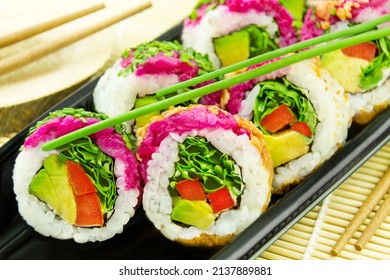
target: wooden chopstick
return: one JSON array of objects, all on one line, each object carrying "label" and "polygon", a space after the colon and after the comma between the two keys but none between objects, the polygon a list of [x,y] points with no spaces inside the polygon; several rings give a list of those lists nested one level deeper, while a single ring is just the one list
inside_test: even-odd
[{"label": "wooden chopstick", "polygon": [[330,33],[291,45],[277,50],[253,57],[241,62],[210,72],[189,80],[181,82],[157,91],[156,95],[158,98],[177,91],[181,89],[187,88],[225,75],[256,64],[302,50],[322,43],[326,43],[346,36],[350,36],[371,30],[381,24],[390,21],[390,14],[388,14],[369,21],[359,24],[347,29],[336,32]]},{"label": "wooden chopstick", "polygon": [[[331,250],[331,255],[338,256],[342,250],[359,227],[371,212],[385,194],[386,194],[390,187],[390,169],[389,167],[376,186],[372,191],[351,221],[349,225],[346,228],[344,232],[335,245]],[[365,237],[358,243],[358,248],[362,248],[365,244],[367,239],[370,239],[372,231],[375,231],[375,228],[382,217],[381,215],[380,217],[376,218],[376,222],[371,226],[370,230],[365,233]],[[389,195],[386,199],[390,201]],[[386,210],[384,208],[383,212]]]},{"label": "wooden chopstick", "polygon": [[52,19],[47,21],[10,34],[4,36],[0,36],[0,48],[4,47],[23,40],[31,37],[54,28],[64,24],[99,10],[105,8],[104,3],[99,3],[72,13],[64,15],[60,17]]},{"label": "wooden chopstick", "polygon": [[[382,223],[390,213],[390,194],[388,193],[385,199],[379,209],[375,214],[374,216],[355,244],[355,248],[359,251],[363,249],[370,239],[375,233]],[[390,168],[389,168],[387,176],[385,176],[381,179],[380,183],[382,184],[384,189],[389,189],[390,185],[390,171],[389,173]]]},{"label": "wooden chopstick", "polygon": [[358,44],[363,42],[375,40],[390,35],[390,27],[378,30],[370,31],[363,34],[360,34],[325,44],[288,56],[277,61],[231,77],[208,85],[175,95],[171,97],[137,108],[114,117],[109,118],[94,124],[69,133],[42,145],[43,151],[49,151],[59,147],[82,137],[86,136],[115,125],[120,124],[138,117],[152,112],[159,111],[184,102],[201,97],[205,95],[254,78],[274,71],[295,63],[318,56],[331,51]]},{"label": "wooden chopstick", "polygon": [[151,6],[151,2],[147,0],[136,1],[125,10],[109,18],[103,20],[95,24],[84,29],[78,30],[67,35],[59,38],[56,40],[49,41],[42,43],[23,52],[7,57],[0,61],[0,75],[12,71],[30,63],[51,53],[65,47],[114,24]]}]

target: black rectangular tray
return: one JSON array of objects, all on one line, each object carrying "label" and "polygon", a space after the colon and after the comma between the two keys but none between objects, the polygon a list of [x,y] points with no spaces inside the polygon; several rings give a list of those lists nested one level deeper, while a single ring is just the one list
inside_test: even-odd
[{"label": "black rectangular tray", "polygon": [[[273,198],[271,206],[250,226],[232,241],[229,245],[219,248],[201,248],[187,247],[170,241],[161,235],[147,219],[141,206],[120,235],[118,234],[111,239],[103,242],[79,244],[71,240],[59,240],[42,236],[34,231],[20,216],[17,209],[17,204],[13,190],[12,173],[15,159],[31,125],[35,124],[39,120],[47,116],[49,112],[66,107],[83,108],[87,110],[92,110],[92,92],[97,83],[96,79],[89,82],[41,116],[15,136],[0,149],[0,259],[111,259],[115,260],[124,259],[156,260],[171,259],[253,259],[266,249],[279,237],[335,189],[352,173],[372,155],[390,140],[390,108],[384,111],[365,127],[351,126],[347,143],[334,155],[300,184],[283,196]],[[179,24],[156,39],[159,40],[173,40],[179,38],[182,28]]]}]

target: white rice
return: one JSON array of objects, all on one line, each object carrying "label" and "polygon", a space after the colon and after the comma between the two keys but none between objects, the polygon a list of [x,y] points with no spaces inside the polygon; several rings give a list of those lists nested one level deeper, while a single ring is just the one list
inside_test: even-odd
[{"label": "white rice", "polygon": [[[266,169],[258,151],[251,143],[247,135],[242,135],[238,136],[231,131],[220,129],[204,129],[197,131],[196,130],[180,135],[172,133],[162,141],[157,152],[152,155],[152,159],[148,162],[147,177],[148,181],[144,188],[143,201],[143,206],[147,216],[162,233],[166,237],[171,240],[182,239],[191,240],[203,234],[223,236],[231,234],[238,234],[241,232],[260,216],[262,209],[268,202],[269,195],[271,190],[269,185],[270,175]],[[172,212],[172,199],[168,190],[168,181],[175,171],[175,162],[179,161],[178,152],[178,144],[184,141],[187,137],[196,135],[204,137],[214,146],[223,153],[227,154],[233,158],[242,171],[242,177],[245,188],[241,198],[240,208],[223,212],[211,226],[206,230],[202,230],[193,226],[187,227],[183,227],[173,222],[170,216]]]},{"label": "white rice", "polygon": [[350,100],[351,108],[353,115],[357,115],[362,112],[370,112],[374,111],[375,107],[381,105],[387,104],[388,107],[390,104],[390,69],[385,69],[383,72],[383,77],[384,77],[375,89],[366,92],[353,94],[348,94]]},{"label": "white rice", "polygon": [[226,35],[250,25],[256,25],[264,28],[269,33],[271,38],[275,38],[278,28],[272,16],[252,10],[246,13],[242,13],[229,11],[228,6],[218,6],[217,8],[207,13],[196,26],[184,26],[182,34],[183,47],[190,47],[203,54],[208,54],[209,58],[213,64],[213,67],[220,68],[221,64],[214,50],[213,43],[213,39]]},{"label": "white rice", "polygon": [[[157,90],[175,84],[179,82],[178,76],[173,74],[151,75],[147,74],[140,76],[135,75],[133,72],[129,72],[126,77],[124,76],[118,76],[118,74],[122,69],[119,59],[112,67],[107,70],[99,80],[93,92],[93,100],[96,111],[108,115],[109,117],[113,117],[129,111],[133,108],[136,98],[154,94]],[[130,131],[130,128],[133,122],[126,122],[127,131]]]},{"label": "white rice", "polygon": [[[118,196],[114,208],[114,212],[109,219],[106,225],[100,228],[87,228],[77,227],[70,224],[63,220],[57,215],[43,202],[33,195],[29,194],[29,186],[33,178],[42,166],[45,158],[57,151],[47,152],[42,151],[41,146],[33,148],[23,149],[17,156],[13,172],[14,190],[18,204],[18,208],[21,215],[29,225],[33,227],[36,231],[45,236],[50,236],[59,239],[73,239],[79,243],[102,241],[106,240],[123,231],[123,228],[128,222],[135,212],[134,208],[138,202],[139,190],[124,190],[123,184],[117,184],[117,188]],[[116,176],[120,177],[124,176],[125,170],[123,169],[115,168],[117,172]],[[121,161],[117,159],[114,164],[116,166]]]},{"label": "white rice", "polygon": [[[381,9],[366,8],[360,12],[358,16],[354,19],[354,22],[359,23],[365,22],[383,16]],[[389,6],[389,4],[386,5]],[[388,10],[390,9],[388,8],[387,8]]]},{"label": "white rice", "polygon": [[[286,77],[290,82],[303,89],[307,90],[306,94],[308,98],[313,106],[318,118],[318,121],[310,151],[304,155],[276,168],[273,181],[273,193],[283,193],[288,186],[301,181],[335,153],[345,142],[352,117],[348,97],[339,83],[323,68],[319,68],[314,59],[305,61],[292,65],[289,73]],[[253,102],[252,105],[252,111],[245,110],[246,117],[250,117],[253,112]],[[258,92],[258,88],[257,91],[252,91],[252,94],[247,93],[253,100],[253,95]],[[238,114],[243,116],[243,113]]]}]

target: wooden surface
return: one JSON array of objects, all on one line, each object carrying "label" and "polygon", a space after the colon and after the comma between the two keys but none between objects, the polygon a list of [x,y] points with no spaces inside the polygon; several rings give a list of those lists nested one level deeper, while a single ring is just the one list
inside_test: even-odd
[{"label": "wooden surface", "polygon": [[[54,40],[45,40],[35,45],[23,49],[23,50],[3,58],[0,67],[0,75],[5,74],[37,61],[68,46],[72,45],[90,37],[98,32],[102,31],[123,20],[150,7],[152,3],[148,0],[137,0],[131,2],[128,6],[124,6],[116,12],[106,16],[101,15],[99,20],[91,22],[85,25],[79,25],[78,28],[74,29],[70,32],[61,34],[61,36],[57,36]],[[104,9],[100,11],[105,12],[113,9],[108,6],[105,8],[103,4]],[[30,38],[28,33],[32,31],[27,31],[25,37]],[[78,20],[78,18],[71,21],[71,23]],[[94,15],[99,14],[96,12],[91,14]],[[89,16],[82,16],[83,19]],[[77,9],[74,13],[78,13]],[[93,49],[95,46],[91,46]],[[50,21],[48,25],[50,26]]]},{"label": "wooden surface", "polygon": [[[134,46],[140,43],[152,40],[165,31],[180,22],[191,10],[197,1],[193,0],[152,0],[152,7],[68,47],[60,50],[20,69],[0,76],[0,136],[11,133],[16,133],[87,81],[102,73],[122,52],[125,48]],[[101,3],[101,0],[39,0],[34,1],[24,0],[13,0],[5,2],[5,6],[0,11],[0,34],[4,35],[12,33],[31,25],[37,24],[88,6],[92,4]],[[125,5],[138,0],[105,0],[106,9],[98,11],[83,18],[46,32],[19,43],[0,49],[0,59],[45,41],[54,40],[59,36],[73,32],[83,26],[99,21],[103,18],[123,10]]]}]

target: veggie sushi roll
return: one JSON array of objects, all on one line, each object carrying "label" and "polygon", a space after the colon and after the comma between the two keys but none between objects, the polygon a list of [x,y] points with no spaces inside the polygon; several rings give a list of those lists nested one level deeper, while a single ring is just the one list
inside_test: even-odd
[{"label": "veggie sushi roll", "polygon": [[209,247],[226,244],[259,217],[268,206],[271,194],[271,183],[273,174],[271,158],[260,131],[250,122],[230,114],[214,106],[191,105],[187,107],[178,107],[164,112],[161,116],[153,118],[151,124],[137,130],[140,143],[137,154],[141,162],[142,176],[146,182],[144,190],[143,206],[147,216],[166,238],[188,245]]},{"label": "veggie sushi roll", "polygon": [[45,119],[32,128],[16,160],[13,173],[14,189],[18,203],[19,212],[29,225],[42,235],[49,236],[59,239],[73,239],[79,243],[102,241],[108,239],[121,232],[132,216],[140,202],[142,192],[138,170],[138,165],[134,152],[129,148],[133,147],[129,137],[120,126],[105,129],[89,136],[81,138],[50,152],[44,152],[40,147],[45,143],[73,131],[103,120],[107,116],[86,111],[82,109],[66,109],[53,112]]},{"label": "veggie sushi roll", "polygon": [[[336,150],[344,144],[351,121],[351,114],[347,97],[339,83],[333,79],[325,69],[322,68],[318,58],[301,62],[241,84],[236,85],[228,89],[230,93],[230,98],[225,107],[234,113],[251,121],[264,133],[264,137],[272,156],[275,172],[273,183],[273,193],[282,194],[301,181],[334,154]],[[255,67],[262,66],[264,63],[254,66]]]},{"label": "veggie sushi roll", "polygon": [[297,30],[295,23],[301,21],[305,6],[303,0],[293,1],[279,1],[286,5],[286,7],[281,4],[276,0],[228,0],[224,1],[210,0],[201,0],[194,8],[193,12],[185,19],[182,35],[183,46],[191,47],[200,52],[208,55],[213,64],[217,68],[227,66],[254,56],[282,47],[287,46],[296,42]]},{"label": "veggie sushi roll", "polygon": [[[204,56],[196,52],[190,48],[184,48],[178,42],[160,41],[153,41],[153,42],[141,44],[133,48],[124,51],[121,58],[109,69],[105,73],[100,79],[93,93],[93,100],[95,108],[98,112],[104,113],[111,117],[127,112],[133,108],[137,108],[158,101],[155,92],[160,89],[178,83],[214,70],[210,61]],[[151,116],[160,114],[160,112],[155,112],[150,114],[140,117],[135,120],[135,127],[140,127],[147,123]],[[131,121],[126,124],[128,131],[132,125]]]},{"label": "veggie sushi roll", "polygon": [[[390,102],[390,40],[386,37],[370,42],[366,42],[350,47],[325,54],[321,58],[322,64],[343,87],[350,97],[353,113],[354,111],[354,121],[360,124],[366,124],[372,120],[378,113],[387,108]],[[375,18],[385,14],[389,13],[389,2],[386,0],[376,0],[370,1],[357,0],[353,1],[322,1],[313,6],[308,12],[302,30],[304,39],[308,39],[326,33],[348,28],[352,25],[358,24]]]}]

